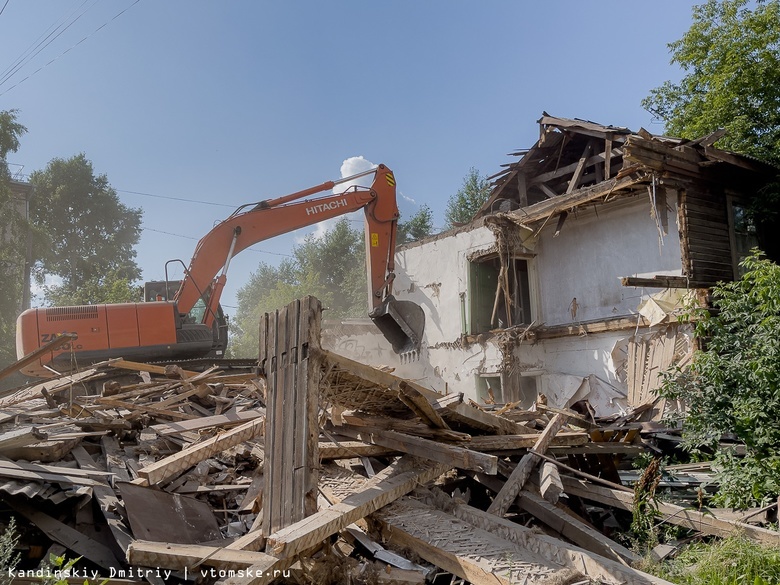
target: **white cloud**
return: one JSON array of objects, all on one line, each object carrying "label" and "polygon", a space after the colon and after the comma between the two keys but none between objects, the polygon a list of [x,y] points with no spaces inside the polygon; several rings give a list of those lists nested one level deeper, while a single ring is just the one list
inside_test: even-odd
[{"label": "white cloud", "polygon": [[398,195],[404,200],[411,203],[416,206],[419,205],[416,200],[403,194],[402,192],[398,191]]},{"label": "white cloud", "polygon": [[[370,170],[378,165],[376,165],[362,156],[355,156],[344,160],[341,166],[341,178],[347,177]],[[374,178],[371,173],[348,182],[339,184],[334,187],[333,192],[336,194],[342,193],[349,188],[356,185],[362,187],[370,187]]]},{"label": "white cloud", "polygon": [[[362,156],[354,156],[344,160],[340,169],[341,178],[347,177],[367,171],[378,166]],[[308,234],[312,234],[315,238],[320,239],[338,222],[341,216],[316,223],[313,231],[308,231],[304,234],[295,236],[295,242],[301,245]],[[369,188],[374,180],[373,174],[369,174],[347,182],[336,185],[333,189],[333,194],[339,194],[354,186]],[[350,219],[362,219],[363,215],[363,210],[349,214]]]}]

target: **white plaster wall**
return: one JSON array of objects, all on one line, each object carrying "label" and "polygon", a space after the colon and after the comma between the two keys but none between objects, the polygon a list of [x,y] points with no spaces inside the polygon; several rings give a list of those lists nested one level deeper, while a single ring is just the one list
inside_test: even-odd
[{"label": "white plaster wall", "polygon": [[363,363],[375,366],[388,366],[394,368],[393,374],[417,382],[442,394],[461,392],[469,398],[476,400],[476,372],[489,373],[498,372],[501,361],[501,354],[493,343],[475,344],[467,349],[455,348],[448,346],[429,346],[424,343],[419,355],[400,358],[392,349],[389,343],[377,330],[373,333],[360,332],[356,333],[348,332],[349,327],[342,327],[343,331],[332,335],[324,328],[322,342],[324,349]]},{"label": "white plaster wall", "polygon": [[468,290],[468,256],[474,252],[488,249],[496,243],[493,234],[487,227],[481,226],[400,250],[396,255],[396,276],[392,290],[397,299],[415,302],[425,311],[426,322],[422,348],[418,355],[400,358],[381,334],[358,333],[334,337],[323,335],[324,348],[356,360],[373,365],[385,365],[395,368],[395,374],[421,383],[441,393],[462,392],[470,398],[476,399],[476,376],[478,372],[495,373],[499,371],[501,356],[494,343],[476,344],[463,350],[457,346],[462,332],[461,294]]},{"label": "white plaster wall", "polygon": [[462,331],[461,308],[461,293],[466,293],[468,286],[468,255],[476,251],[486,249],[495,244],[495,239],[491,231],[484,226],[400,250],[396,255],[396,277],[393,288],[395,296],[400,299],[413,301],[422,307],[426,315],[426,327],[425,338],[428,345],[458,341]]},{"label": "white plaster wall", "polygon": [[[659,233],[650,212],[649,198],[640,198],[600,207],[598,212],[584,211],[569,215],[558,237],[552,238],[555,222],[543,230],[534,249],[534,266],[539,314],[536,321],[549,325],[604,319],[635,314],[642,298],[658,291],[621,286],[619,277],[644,274],[681,274],[680,244],[676,222],[676,196],[667,193],[669,231],[659,248]],[[493,340],[463,348],[458,344],[462,331],[461,295],[468,292],[468,255],[489,248],[495,244],[494,234],[486,227],[476,227],[405,248],[396,253],[396,275],[394,293],[398,299],[413,301],[423,308],[426,316],[426,328],[422,349],[417,356],[399,358],[380,334],[363,333],[333,338],[324,344],[325,348],[368,364],[392,366],[395,374],[418,382],[440,392],[463,392],[466,397],[476,400],[476,374],[499,372],[502,357]],[[540,390],[545,391],[559,375],[586,377],[593,374],[608,384],[623,388],[615,375],[611,354],[616,341],[633,333],[626,331],[543,340],[532,345],[523,344],[515,349],[515,358],[522,369],[541,371]],[[570,314],[570,304],[575,296],[579,305],[575,320]]]},{"label": "white plaster wall", "polygon": [[[536,266],[539,282],[541,312],[540,320],[549,326],[582,321],[598,320],[634,314],[644,292],[657,292],[621,286],[620,277],[647,274],[682,275],[682,269],[679,233],[676,224],[676,195],[671,191],[667,196],[669,225],[667,235],[663,237],[663,245],[659,247],[659,232],[651,215],[649,197],[642,197],[610,206],[600,206],[598,211],[581,211],[569,214],[558,237],[552,237],[555,227],[555,220],[542,233],[536,246]],[[578,305],[576,317],[572,318],[570,308],[575,297]]]}]

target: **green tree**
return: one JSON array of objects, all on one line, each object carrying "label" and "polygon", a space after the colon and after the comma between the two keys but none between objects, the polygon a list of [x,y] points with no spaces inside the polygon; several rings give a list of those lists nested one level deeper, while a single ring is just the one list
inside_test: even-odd
[{"label": "green tree", "polygon": [[43,236],[37,239],[35,247],[36,276],[41,283],[48,277],[56,277],[62,283],[48,287],[46,297],[48,303],[70,299],[91,303],[108,301],[116,292],[116,279],[127,281],[126,286],[140,277],[140,271],[136,263],[134,246],[139,241],[141,226],[141,210],[130,208],[121,203],[105,175],[95,175],[91,162],[82,153],[68,159],[53,159],[44,170],[32,173],[31,182],[35,188],[32,209],[32,219]]},{"label": "green tree", "polygon": [[141,302],[143,298],[143,287],[133,285],[132,281],[124,276],[124,271],[113,269],[106,274],[93,276],[84,281],[76,288],[60,286],[44,286],[44,294],[47,302],[54,306],[68,306],[101,303],[112,303]]},{"label": "green tree", "polygon": [[717,143],[720,147],[780,164],[780,0],[760,1],[751,8],[749,0],[709,0],[693,9],[693,23],[683,37],[669,45],[673,63],[677,63],[685,72],[679,83],[668,81],[653,90],[642,103],[645,108],[665,122],[667,134],[694,140],[724,127],[728,133]]},{"label": "green tree", "polygon": [[0,111],[0,367],[16,360],[15,345],[15,321],[21,307],[22,290],[24,278],[25,243],[27,226],[23,216],[19,210],[10,189],[10,176],[6,155],[18,151],[21,136],[26,132],[26,128],[17,121],[17,112],[13,111]]},{"label": "green tree", "polygon": [[470,222],[474,216],[490,195],[491,187],[487,177],[482,177],[476,168],[472,167],[464,179],[462,187],[453,195],[449,198],[445,212],[445,220],[448,228]]},{"label": "green tree", "polygon": [[262,262],[249,280],[237,293],[238,307],[235,317],[230,322],[232,338],[230,350],[232,356],[249,357],[257,355],[258,347],[258,323],[262,314],[283,306],[295,299],[309,294],[317,296],[327,310],[325,318],[339,318],[365,315],[368,309],[364,237],[361,230],[351,229],[348,218],[342,218],[321,237],[307,236],[303,242],[295,246],[290,259],[284,259],[277,268]]},{"label": "green tree", "polygon": [[[691,366],[687,370],[667,375],[662,390],[664,397],[685,401],[687,413],[683,428],[684,445],[693,451],[704,447],[715,450],[717,464],[723,470],[716,502],[727,507],[746,507],[760,504],[767,498],[775,499],[780,493],[780,426],[776,423],[780,415],[780,278],[780,266],[760,256],[759,250],[755,250],[742,263],[745,272],[741,280],[720,285],[713,289],[714,312],[703,309],[697,311],[696,335],[705,345],[705,349],[695,353]],[[720,439],[726,433],[732,433],[746,445],[746,456],[738,458],[731,451],[720,447]]]},{"label": "green tree", "polygon": [[397,236],[397,244],[402,244],[419,240],[432,234],[434,230],[433,223],[433,215],[431,209],[426,205],[422,205],[418,211],[410,217],[408,221],[398,223]]}]

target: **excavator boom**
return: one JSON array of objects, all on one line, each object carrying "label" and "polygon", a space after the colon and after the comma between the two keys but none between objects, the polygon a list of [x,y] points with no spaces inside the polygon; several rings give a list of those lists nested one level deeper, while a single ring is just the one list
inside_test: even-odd
[{"label": "excavator boom", "polygon": [[[399,354],[419,349],[424,331],[424,313],[419,306],[408,301],[397,301],[392,294],[395,249],[398,216],[395,179],[391,170],[383,164],[372,170],[273,199],[243,206],[215,227],[199,241],[180,286],[173,298],[149,303],[32,309],[24,312],[17,321],[17,353],[21,358],[60,333],[75,333],[79,338],[65,349],[47,355],[22,372],[44,378],[51,375],[51,363],[64,370],[74,358],[82,365],[115,357],[130,359],[185,359],[205,356],[210,353],[220,355],[226,341],[219,302],[232,258],[251,245],[280,235],[361,209],[365,212],[367,278],[370,317]],[[371,187],[351,186],[340,192],[334,188],[368,174],[374,175]],[[311,196],[325,191],[332,192],[316,199]]]}]

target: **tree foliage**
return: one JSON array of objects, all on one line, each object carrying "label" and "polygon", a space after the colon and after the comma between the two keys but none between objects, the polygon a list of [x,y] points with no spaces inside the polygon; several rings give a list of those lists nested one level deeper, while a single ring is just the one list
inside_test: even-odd
[{"label": "tree foliage", "polygon": [[669,45],[673,61],[686,72],[678,84],[668,81],[653,90],[643,102],[644,108],[665,121],[667,133],[692,140],[725,127],[727,133],[717,144],[721,147],[776,163],[780,161],[780,0],[759,1],[751,10],[749,0],[710,0],[693,8],[693,23],[683,37]]},{"label": "tree foliage", "polygon": [[141,226],[141,210],[123,205],[105,175],[95,175],[91,162],[82,153],[68,159],[53,159],[44,170],[33,173],[30,178],[35,190],[31,217],[41,233],[35,244],[36,276],[41,284],[48,276],[61,283],[47,287],[46,298],[47,303],[75,300],[91,303],[104,302],[117,293],[115,286],[117,279],[126,281],[126,286],[140,277],[140,270],[136,263],[134,246],[139,241]]},{"label": "tree foliage", "polygon": [[293,249],[292,258],[283,260],[277,268],[262,262],[249,280],[237,293],[238,309],[235,318],[230,321],[232,339],[230,351],[232,355],[248,357],[257,355],[259,319],[263,313],[272,311],[306,295],[318,296],[326,310],[325,318],[334,319],[346,317],[364,316],[368,310],[364,236],[362,230],[351,229],[348,218],[342,218],[321,237],[310,235]]},{"label": "tree foliage", "polygon": [[113,269],[106,274],[93,276],[76,287],[68,287],[55,285],[51,286],[44,285],[43,290],[47,303],[56,306],[71,306],[101,303],[112,303],[141,302],[143,298],[143,287],[135,286],[131,280],[127,278],[121,270]]},{"label": "tree foliage", "polygon": [[[713,290],[714,314],[702,309],[697,311],[696,336],[705,343],[705,349],[696,353],[689,369],[666,377],[662,392],[665,397],[683,400],[688,407],[683,429],[684,445],[693,450],[707,447],[716,451],[718,464],[723,469],[717,501],[720,505],[742,507],[760,505],[767,497],[776,498],[780,492],[780,427],[777,423],[780,413],[780,278],[780,266],[762,257],[757,249],[741,263],[745,272],[740,280],[720,285]],[[731,432],[746,445],[746,457],[737,457],[730,451],[719,447],[721,436]]]},{"label": "tree foliage", "polygon": [[470,222],[476,213],[489,197],[491,190],[490,184],[486,177],[482,177],[477,169],[472,167],[464,179],[462,187],[453,195],[449,198],[445,212],[445,220],[448,228]]},{"label": "tree foliage", "polygon": [[25,127],[18,123],[16,111],[1,111],[0,116],[0,366],[13,362],[16,358],[15,349],[15,321],[21,307],[22,291],[24,280],[25,247],[27,224],[19,210],[9,187],[10,176],[7,161],[7,155],[17,151],[20,145],[20,138],[26,131]]},{"label": "tree foliage", "polygon": [[422,205],[418,211],[410,217],[408,221],[398,223],[397,236],[397,244],[403,244],[419,240],[432,234],[434,230],[433,221],[433,214],[430,208],[426,205]]}]

